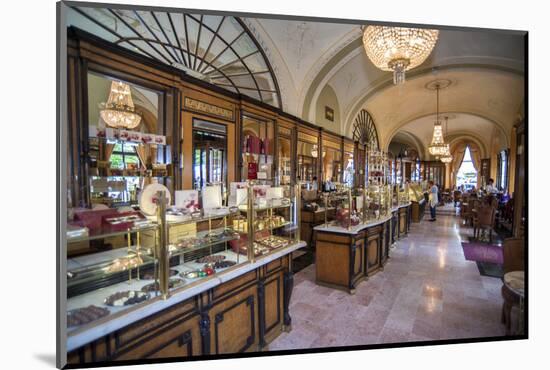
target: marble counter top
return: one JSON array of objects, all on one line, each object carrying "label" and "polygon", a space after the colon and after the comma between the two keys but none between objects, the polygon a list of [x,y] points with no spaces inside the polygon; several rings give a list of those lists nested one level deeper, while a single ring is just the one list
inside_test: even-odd
[{"label": "marble counter top", "polygon": [[[171,297],[165,300],[159,296],[153,297],[144,303],[131,307],[109,307],[110,315],[84,326],[68,329],[67,338],[67,351],[69,352],[119,329],[123,328],[139,320],[163,310],[255,269],[305,246],[305,242],[301,241],[264,256],[258,257],[255,262],[248,262],[245,256],[239,255],[239,264],[209,277],[198,280],[185,279],[185,286],[171,290]],[[103,302],[104,298],[113,293],[126,290],[140,290],[143,286],[152,282],[152,280],[134,280],[130,282],[123,282],[87,293],[68,299],[66,308],[69,310],[94,304],[95,305],[104,307]],[[183,272],[200,268],[205,264],[188,262],[171,268]],[[237,254],[229,250],[216,254],[225,254],[227,259],[237,261]]]},{"label": "marble counter top", "polygon": [[[370,227],[376,226],[380,224],[384,223],[391,219],[391,215],[390,215],[379,218],[381,219],[372,220],[364,224],[362,223],[358,225],[347,228],[330,224],[325,224],[319,225],[313,228],[313,230],[321,232],[339,233],[344,234],[353,235],[357,234],[363,230]],[[401,208],[408,207],[411,203],[392,208],[391,211],[393,213]]]}]

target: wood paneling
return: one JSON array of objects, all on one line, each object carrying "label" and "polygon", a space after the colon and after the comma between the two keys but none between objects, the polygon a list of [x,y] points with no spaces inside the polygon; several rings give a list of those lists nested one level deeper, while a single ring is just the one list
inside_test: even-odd
[{"label": "wood paneling", "polygon": [[258,344],[259,339],[258,328],[258,299],[256,286],[252,286],[229,298],[217,304],[209,311],[210,320],[211,348],[213,354],[232,353],[237,353],[244,352],[251,349],[258,349],[253,347]]}]

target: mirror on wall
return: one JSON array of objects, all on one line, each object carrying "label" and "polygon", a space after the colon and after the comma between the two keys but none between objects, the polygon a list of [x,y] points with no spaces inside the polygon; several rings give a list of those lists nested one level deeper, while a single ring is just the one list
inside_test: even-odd
[{"label": "mirror on wall", "polygon": [[342,155],[341,151],[329,147],[325,147],[323,151],[323,157],[322,161],[323,167],[323,181],[325,182],[329,181],[333,183],[342,183],[341,169],[342,171]]},{"label": "mirror on wall", "polygon": [[87,72],[88,150],[87,154],[89,190],[91,206],[101,204],[111,207],[136,205],[138,192],[150,183],[157,182],[164,183],[168,175],[167,166],[164,157],[167,137],[163,135],[162,118],[159,114],[162,110],[162,93],[125,81],[94,72]]},{"label": "mirror on wall", "polygon": [[314,187],[313,184],[316,180],[317,174],[317,169],[318,145],[307,142],[302,141],[298,141],[297,146],[297,157],[298,161],[297,172],[297,181],[300,181],[302,183],[302,187],[309,188],[307,189]]},{"label": "mirror on wall", "polygon": [[242,118],[242,171],[241,176],[242,180],[251,179],[263,180],[269,183],[273,181],[274,173],[273,162],[274,164],[274,122],[263,120],[245,114]]}]

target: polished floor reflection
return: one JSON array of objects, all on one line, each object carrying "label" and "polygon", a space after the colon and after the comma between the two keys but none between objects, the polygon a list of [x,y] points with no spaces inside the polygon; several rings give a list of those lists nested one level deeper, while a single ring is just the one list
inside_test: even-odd
[{"label": "polished floor reflection", "polygon": [[416,341],[503,336],[505,332],[504,326],[500,323],[502,300],[500,293],[502,282],[498,278],[481,276],[475,262],[465,260],[460,242],[472,234],[471,228],[460,227],[460,218],[449,215],[438,217],[436,222],[423,221],[419,224],[412,224],[409,236],[401,240],[391,252],[391,257],[384,270],[358,285],[355,296],[341,291],[315,285],[315,266],[311,265],[295,275],[295,284],[290,309],[293,322],[291,332],[283,334],[270,344],[269,350],[276,350]]}]

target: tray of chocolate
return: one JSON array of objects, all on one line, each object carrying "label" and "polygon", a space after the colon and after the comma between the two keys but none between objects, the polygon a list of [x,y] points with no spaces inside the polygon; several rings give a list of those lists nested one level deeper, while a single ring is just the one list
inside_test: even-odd
[{"label": "tray of chocolate", "polygon": [[[144,280],[151,280],[155,279],[154,272],[154,270],[150,270],[148,271],[147,271],[140,273],[140,278]],[[170,269],[169,272],[169,276],[174,276],[178,274],[178,271],[174,269]]]},{"label": "tray of chocolate", "polygon": [[105,308],[100,307],[93,305],[89,305],[91,306],[71,310],[67,312],[67,326],[72,327],[86,324],[96,320],[102,317],[109,315],[109,310]]},{"label": "tray of chocolate", "polygon": [[222,261],[216,262],[212,265],[214,266],[209,266],[207,267],[212,267],[216,270],[229,267],[236,265],[236,262],[234,261],[228,260],[224,260]]},{"label": "tray of chocolate", "polygon": [[117,307],[130,305],[142,302],[150,298],[150,294],[140,291],[125,291],[121,292],[117,292],[104,299],[104,304],[111,306]]},{"label": "tray of chocolate", "polygon": [[197,259],[196,262],[199,263],[214,263],[219,262],[225,260],[226,256],[222,255],[210,255]]},{"label": "tray of chocolate", "polygon": [[[158,291],[159,289],[159,284],[158,282],[154,282],[146,285],[142,287],[141,291],[146,293]],[[174,279],[170,279],[168,284],[168,288],[171,289],[177,288],[184,285],[186,283],[182,280],[177,278],[172,278]]]},{"label": "tray of chocolate", "polygon": [[288,240],[280,237],[274,236],[270,236],[268,237],[257,241],[257,242],[263,245],[273,249],[282,247],[288,245]]},{"label": "tray of chocolate", "polygon": [[194,237],[189,237],[191,238],[187,238],[179,240],[177,244],[175,246],[178,250],[181,249],[191,248],[199,245],[203,243],[204,241],[205,240]]}]

